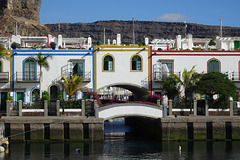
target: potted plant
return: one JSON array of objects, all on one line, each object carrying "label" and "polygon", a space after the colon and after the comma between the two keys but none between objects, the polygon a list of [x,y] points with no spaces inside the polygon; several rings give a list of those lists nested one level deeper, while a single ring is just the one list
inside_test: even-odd
[{"label": "potted plant", "polygon": [[18,47],[18,43],[14,42],[11,44],[11,48],[13,49],[16,49]]},{"label": "potted plant", "polygon": [[55,50],[56,44],[55,42],[51,42],[50,45],[53,50]]}]

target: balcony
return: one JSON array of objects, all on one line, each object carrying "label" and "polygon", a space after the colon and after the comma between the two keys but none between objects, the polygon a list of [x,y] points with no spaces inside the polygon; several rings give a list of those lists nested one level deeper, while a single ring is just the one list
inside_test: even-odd
[{"label": "balcony", "polygon": [[0,83],[8,83],[9,81],[9,72],[0,72]]},{"label": "balcony", "polygon": [[40,81],[40,75],[39,73],[31,74],[24,74],[21,72],[16,72],[16,81],[19,83],[39,83]]},{"label": "balcony", "polygon": [[[156,82],[162,82],[165,78],[169,77],[171,72],[154,72],[153,75],[153,80]],[[173,73],[177,75],[179,76],[180,76],[180,74],[182,73],[178,72]]]}]

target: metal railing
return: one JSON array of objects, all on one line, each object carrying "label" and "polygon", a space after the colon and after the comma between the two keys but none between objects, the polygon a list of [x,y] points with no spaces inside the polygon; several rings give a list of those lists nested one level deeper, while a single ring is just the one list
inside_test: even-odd
[{"label": "metal railing", "polygon": [[[162,81],[166,78],[169,77],[171,72],[154,72],[153,75],[153,80],[156,81]],[[174,74],[177,74],[175,75],[181,76],[181,72],[174,72]]]},{"label": "metal railing", "polygon": [[29,74],[25,73],[25,74],[22,72],[16,72],[16,80],[17,82],[28,83],[39,83],[40,81],[40,73],[34,73],[34,72]]},{"label": "metal railing", "polygon": [[5,83],[9,82],[9,72],[0,72],[0,83]]}]

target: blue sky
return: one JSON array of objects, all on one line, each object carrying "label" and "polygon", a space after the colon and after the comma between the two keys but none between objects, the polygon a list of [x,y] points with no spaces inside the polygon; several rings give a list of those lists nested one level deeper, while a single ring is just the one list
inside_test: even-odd
[{"label": "blue sky", "polygon": [[87,23],[104,20],[131,20],[133,16],[135,20],[142,21],[153,21],[176,22],[181,22],[194,23],[208,25],[220,25],[220,18],[224,19],[223,20],[223,26],[240,27],[240,0],[203,0],[199,1],[193,0],[148,0],[120,0],[122,1],[114,0],[83,0],[42,0],[42,4],[40,12],[40,22],[44,24],[58,23],[58,19],[62,23],[76,23],[78,22]]}]

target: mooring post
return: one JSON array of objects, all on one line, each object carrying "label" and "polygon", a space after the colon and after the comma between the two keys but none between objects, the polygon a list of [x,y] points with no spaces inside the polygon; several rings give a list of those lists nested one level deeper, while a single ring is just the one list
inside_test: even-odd
[{"label": "mooring post", "polygon": [[205,100],[205,116],[209,116],[208,107],[208,100]]},{"label": "mooring post", "polygon": [[81,116],[85,117],[85,100],[82,100],[82,104],[81,113],[82,111]]},{"label": "mooring post", "polygon": [[96,118],[99,118],[99,107],[97,103],[97,100],[94,100],[94,103],[95,115]]},{"label": "mooring post", "polygon": [[169,116],[172,116],[172,100],[170,98],[169,103]]},{"label": "mooring post", "polygon": [[197,101],[195,96],[194,101],[194,115],[197,116]]},{"label": "mooring post", "polygon": [[45,117],[48,116],[48,101],[46,100],[44,100],[44,115]]},{"label": "mooring post", "polygon": [[10,116],[11,112],[10,107],[10,101],[8,99],[6,102],[6,115],[7,117]]},{"label": "mooring post", "polygon": [[19,116],[22,116],[22,104],[23,104],[21,99],[20,101],[19,99]]},{"label": "mooring post", "polygon": [[233,100],[231,98],[230,103],[230,116],[233,116]]},{"label": "mooring post", "polygon": [[57,116],[60,116],[60,110],[59,112],[60,108],[60,102],[61,101],[57,100],[56,107]]}]

